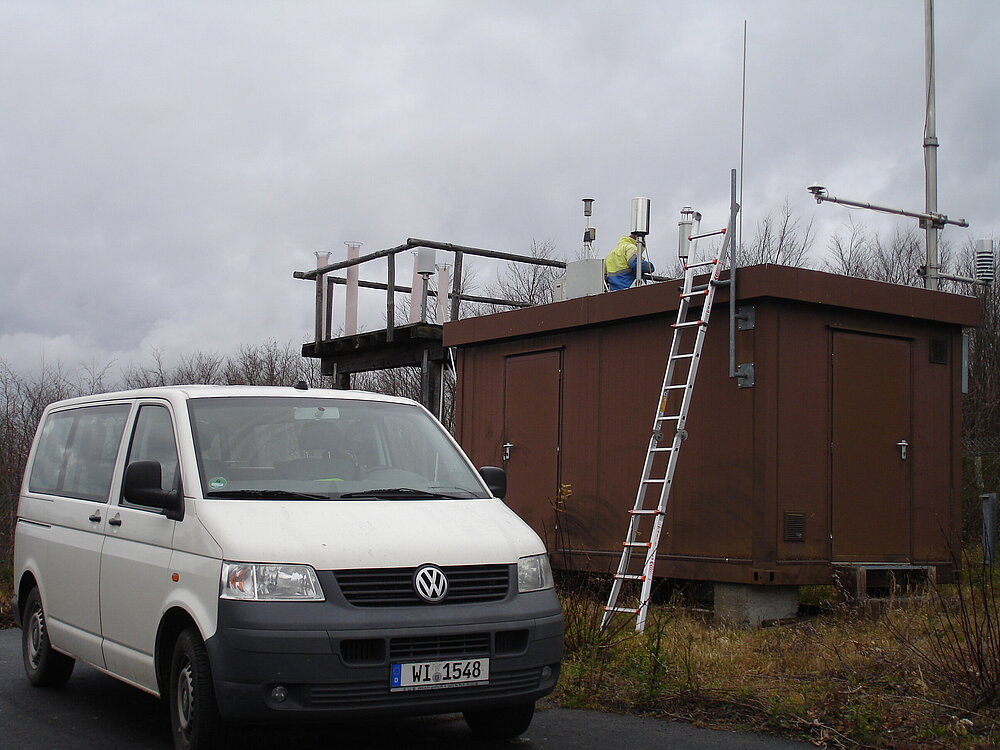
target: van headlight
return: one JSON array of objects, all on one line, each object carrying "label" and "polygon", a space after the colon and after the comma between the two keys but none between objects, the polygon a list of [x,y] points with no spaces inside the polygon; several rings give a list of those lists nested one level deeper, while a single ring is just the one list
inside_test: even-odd
[{"label": "van headlight", "polygon": [[552,573],[547,553],[518,558],[518,587],[519,593],[548,589],[554,586]]},{"label": "van headlight", "polygon": [[262,564],[223,562],[221,578],[220,598],[236,600],[267,601],[324,601],[324,596],[314,569],[310,566],[298,564]]}]

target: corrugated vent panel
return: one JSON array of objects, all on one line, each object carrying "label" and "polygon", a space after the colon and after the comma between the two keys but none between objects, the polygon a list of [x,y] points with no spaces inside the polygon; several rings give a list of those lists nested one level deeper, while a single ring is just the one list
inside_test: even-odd
[{"label": "corrugated vent panel", "polygon": [[[341,570],[334,572],[338,584],[347,601],[353,605],[361,607],[416,606],[429,604],[416,594],[413,585],[413,578],[416,568],[394,568],[388,569]],[[510,565],[482,565],[478,566],[454,566],[442,568],[448,578],[449,586],[447,597],[441,604],[478,603],[503,600],[508,594],[510,578]]]},{"label": "corrugated vent panel", "polygon": [[[387,680],[365,683],[320,684],[304,686],[304,702],[305,707],[338,709],[396,707],[402,704],[413,705],[441,700],[440,690],[432,690],[391,693]],[[466,694],[480,696],[530,690],[538,686],[540,679],[540,667],[508,672],[492,671],[488,684],[471,686],[466,688],[448,688],[448,694],[457,696]]]},{"label": "corrugated vent panel", "polygon": [[784,515],[784,542],[803,542],[805,537],[805,514],[797,512],[786,512]]},{"label": "corrugated vent panel", "polygon": [[497,655],[506,654],[515,654],[523,652],[527,649],[529,640],[529,631],[525,629],[520,630],[496,632],[495,637],[495,652]]},{"label": "corrugated vent panel", "polygon": [[382,664],[385,660],[385,643],[383,639],[354,639],[341,641],[340,647],[342,659],[348,664]]},{"label": "corrugated vent panel", "polygon": [[490,637],[488,633],[463,634],[420,637],[394,638],[390,641],[389,655],[391,660],[415,660],[422,661],[446,658],[469,658],[475,656],[488,656],[490,652]]}]

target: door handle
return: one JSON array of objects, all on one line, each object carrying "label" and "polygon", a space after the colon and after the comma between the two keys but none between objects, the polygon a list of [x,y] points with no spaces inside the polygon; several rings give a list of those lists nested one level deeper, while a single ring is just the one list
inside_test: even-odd
[{"label": "door handle", "polygon": [[506,461],[510,459],[511,453],[511,449],[514,447],[512,443],[507,442],[502,445],[503,451],[503,460]]},{"label": "door handle", "polygon": [[95,512],[89,516],[89,521],[94,522],[98,522],[101,520],[101,516],[99,512]]},{"label": "door handle", "polygon": [[120,516],[116,514],[116,516],[109,520],[108,524],[112,526],[117,526],[115,527],[121,526],[122,522]]},{"label": "door handle", "polygon": [[897,445],[900,449],[900,454],[901,460],[906,460],[908,451],[909,443],[904,439],[897,443]]}]

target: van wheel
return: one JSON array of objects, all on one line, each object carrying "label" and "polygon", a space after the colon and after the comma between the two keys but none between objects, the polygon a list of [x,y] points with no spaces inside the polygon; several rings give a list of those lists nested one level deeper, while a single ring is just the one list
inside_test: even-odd
[{"label": "van wheel", "polygon": [[171,664],[168,700],[171,726],[175,749],[180,750],[207,750],[220,746],[222,739],[222,721],[217,708],[207,651],[199,634],[193,628],[182,631],[175,644]]},{"label": "van wheel", "polygon": [[22,652],[25,671],[31,684],[38,687],[53,687],[65,684],[71,675],[76,660],[53,649],[49,640],[44,611],[38,589],[33,587],[26,600],[25,612],[22,624]]},{"label": "van wheel", "polygon": [[523,704],[498,708],[464,711],[463,716],[472,733],[478,738],[492,740],[508,739],[518,736],[527,730],[532,720],[535,706],[534,701]]}]

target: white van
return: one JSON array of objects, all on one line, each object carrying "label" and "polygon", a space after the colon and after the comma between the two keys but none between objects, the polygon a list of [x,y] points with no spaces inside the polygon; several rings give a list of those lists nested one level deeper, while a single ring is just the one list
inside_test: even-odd
[{"label": "white van", "polygon": [[31,684],[50,687],[68,681],[76,658],[167,701],[176,748],[203,748],[219,744],[228,723],[462,712],[472,732],[483,737],[512,737],[528,728],[536,700],[554,690],[561,665],[563,622],[544,545],[535,533],[501,502],[506,478],[493,466],[476,471],[454,440],[425,409],[412,401],[359,392],[252,387],[182,386],[105,394],[59,402],[45,409],[32,449],[20,496],[15,536],[15,611],[22,627],[24,666]]}]

